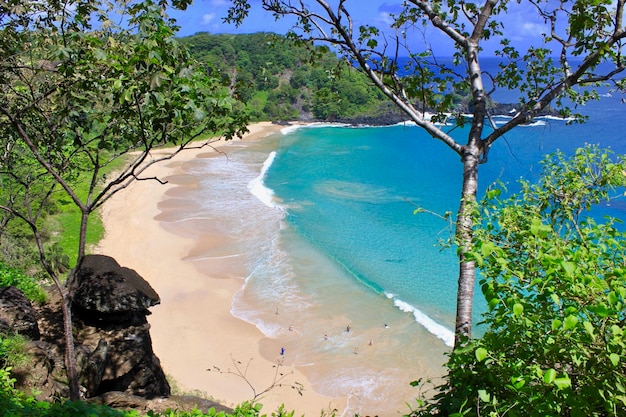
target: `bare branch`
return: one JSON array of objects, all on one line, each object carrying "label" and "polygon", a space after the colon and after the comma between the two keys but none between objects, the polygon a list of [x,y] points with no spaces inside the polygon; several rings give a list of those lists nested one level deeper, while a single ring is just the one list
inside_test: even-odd
[{"label": "bare branch", "polygon": [[215,371],[221,374],[228,374],[237,376],[245,382],[251,390],[253,395],[251,401],[254,403],[269,392],[279,387],[285,386],[285,385],[297,391],[299,395],[302,395],[304,388],[302,384],[296,381],[289,384],[285,384],[286,379],[294,374],[293,370],[287,373],[280,372],[283,365],[282,360],[278,360],[273,367],[274,368],[272,381],[263,389],[257,389],[248,376],[248,371],[253,359],[252,357],[244,364],[240,361],[235,359],[231,354],[231,361],[234,367],[234,370],[229,369],[223,371],[215,365],[205,371]]}]

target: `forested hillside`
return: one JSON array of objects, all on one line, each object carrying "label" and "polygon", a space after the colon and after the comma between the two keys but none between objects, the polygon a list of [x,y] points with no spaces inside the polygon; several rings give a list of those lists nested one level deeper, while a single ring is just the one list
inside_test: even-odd
[{"label": "forested hillside", "polygon": [[366,77],[338,59],[332,52],[318,47],[313,55],[303,47],[298,47],[286,41],[284,37],[269,33],[259,33],[238,35],[199,33],[179,39],[197,60],[208,64],[212,70],[219,71],[225,84],[248,106],[253,120],[307,120],[314,119],[334,121],[359,118],[363,116],[377,116],[387,107],[380,92],[368,84]]}]

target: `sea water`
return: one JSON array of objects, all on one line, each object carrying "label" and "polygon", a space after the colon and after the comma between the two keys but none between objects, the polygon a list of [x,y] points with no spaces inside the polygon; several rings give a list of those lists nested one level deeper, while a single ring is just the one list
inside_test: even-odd
[{"label": "sea water", "polygon": [[[417,127],[409,124],[386,127],[357,127],[318,125],[288,130],[255,143],[225,147],[227,156],[195,160],[185,170],[201,179],[192,195],[197,207],[183,216],[210,220],[212,231],[225,235],[227,243],[193,255],[192,260],[232,257],[245,266],[241,277],[246,283],[233,301],[233,314],[256,325],[266,336],[259,349],[264,357],[302,369],[318,392],[330,396],[349,396],[348,414],[356,412],[385,415],[409,411],[404,404],[420,394],[409,382],[422,378],[440,378],[446,353],[452,344],[458,267],[454,249],[444,249],[439,243],[452,237],[453,225],[445,213],[455,213],[459,205],[462,168],[458,155]],[[626,154],[623,96],[606,92],[606,97],[581,109],[591,118],[585,125],[569,125],[561,119],[546,117],[512,131],[493,145],[488,162],[480,167],[480,191],[497,179],[512,185],[520,177],[536,180],[543,156],[558,149],[568,153],[586,143],[596,143]],[[625,200],[618,196],[602,209],[604,213],[624,218]],[[475,322],[485,306],[477,290]],[[462,143],[467,134],[466,129],[455,129],[450,133]]]}]

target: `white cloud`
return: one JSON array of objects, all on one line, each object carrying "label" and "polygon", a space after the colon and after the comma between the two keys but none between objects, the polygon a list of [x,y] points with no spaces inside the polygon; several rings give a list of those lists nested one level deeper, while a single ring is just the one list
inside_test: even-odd
[{"label": "white cloud", "polygon": [[216,17],[216,14],[214,13],[207,13],[203,15],[202,18],[201,24],[204,25],[208,25],[212,23]]},{"label": "white cloud", "polygon": [[211,0],[210,4],[214,7],[219,7],[231,5],[229,0]]},{"label": "white cloud", "polygon": [[380,14],[379,12],[378,18],[377,20],[382,22],[386,25],[388,26],[395,22],[394,21],[394,20],[390,14],[391,13],[385,12],[381,12]]}]

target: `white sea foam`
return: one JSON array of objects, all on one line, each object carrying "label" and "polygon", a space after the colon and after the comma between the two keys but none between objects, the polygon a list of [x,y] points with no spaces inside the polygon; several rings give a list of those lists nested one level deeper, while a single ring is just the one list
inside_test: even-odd
[{"label": "white sea foam", "polygon": [[294,125],[288,126],[280,130],[281,134],[286,135],[290,134],[300,129],[311,128],[329,128],[327,127],[336,128],[340,128],[351,127],[351,125],[343,123],[313,122],[315,123],[310,123],[303,125]]},{"label": "white sea foam", "polygon": [[546,126],[547,124],[547,122],[543,120],[537,120],[531,123],[525,124],[520,125],[520,127],[535,127]]},{"label": "white sea foam", "polygon": [[538,117],[535,119],[542,120],[546,120],[563,121],[567,122],[568,121],[572,121],[575,119],[572,117],[565,118],[557,116],[551,116],[547,115],[545,116]]},{"label": "white sea foam", "polygon": [[291,125],[286,127],[285,127],[280,130],[281,134],[286,135],[293,133],[298,130],[304,127],[304,125]]},{"label": "white sea foam", "polygon": [[210,216],[196,216],[194,217],[187,217],[166,221],[169,223],[182,223],[190,221],[199,221],[197,220],[206,221],[211,221],[215,220],[215,218]]},{"label": "white sea foam", "polygon": [[268,170],[275,158],[277,152],[273,151],[269,155],[263,164],[260,174],[248,183],[248,190],[259,200],[267,206],[273,208],[281,208],[276,202],[274,198],[274,191],[265,186],[264,181],[263,181]]},{"label": "white sea foam", "polygon": [[239,253],[239,254],[226,255],[220,256],[208,256],[190,257],[184,258],[187,260],[197,261],[208,260],[224,259],[231,258],[240,257],[244,255]]},{"label": "white sea foam", "polygon": [[416,321],[432,334],[442,340],[447,346],[452,347],[454,346],[454,333],[444,326],[436,322],[418,309],[411,305],[395,297],[393,294],[385,293],[386,297],[393,300],[393,304],[400,310],[408,313],[412,313]]}]

